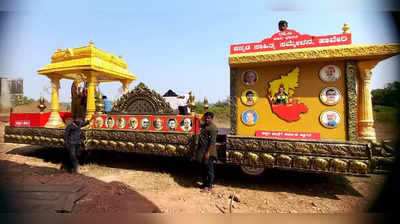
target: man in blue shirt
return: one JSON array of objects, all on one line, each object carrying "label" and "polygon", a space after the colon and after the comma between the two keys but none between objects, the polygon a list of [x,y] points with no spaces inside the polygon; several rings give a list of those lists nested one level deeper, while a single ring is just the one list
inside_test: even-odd
[{"label": "man in blue shirt", "polygon": [[107,99],[107,96],[103,96],[102,99],[103,99],[104,109],[104,113],[109,113],[112,109],[112,105],[111,101]]}]

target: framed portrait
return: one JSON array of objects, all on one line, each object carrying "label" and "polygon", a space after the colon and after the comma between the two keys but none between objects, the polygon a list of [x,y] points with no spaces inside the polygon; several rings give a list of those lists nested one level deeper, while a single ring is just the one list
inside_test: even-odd
[{"label": "framed portrait", "polygon": [[126,126],[126,119],[123,117],[119,117],[117,120],[117,128],[122,129],[124,129]]},{"label": "framed portrait", "polygon": [[114,126],[115,122],[113,117],[109,116],[108,118],[107,116],[106,123],[106,128],[112,129]]},{"label": "framed portrait", "polygon": [[136,129],[138,126],[138,120],[134,117],[130,117],[128,123],[129,130],[130,129]]},{"label": "framed portrait", "polygon": [[339,125],[341,121],[341,117],[339,113],[337,111],[331,110],[325,110],[327,111],[323,111],[320,116],[320,122],[324,127],[329,128],[335,128]]},{"label": "framed portrait", "polygon": [[181,129],[184,131],[191,131],[192,127],[192,120],[189,118],[185,118],[181,120],[180,125]]},{"label": "framed portrait", "polygon": [[161,118],[157,118],[153,120],[153,126],[155,130],[161,130],[163,127],[163,120]]},{"label": "framed portrait", "polygon": [[320,99],[323,104],[328,105],[337,105],[341,98],[341,94],[339,90],[337,88],[333,87],[328,87],[324,89],[323,89],[320,94]]},{"label": "framed portrait", "polygon": [[241,96],[241,100],[244,105],[250,106],[255,104],[258,98],[257,94],[254,90],[246,89],[248,90],[243,91]]},{"label": "framed portrait", "polygon": [[103,117],[99,116],[101,117],[96,117],[94,124],[95,122],[95,128],[102,128],[104,124],[104,120]]},{"label": "framed portrait", "polygon": [[319,73],[319,76],[321,80],[325,82],[330,83],[337,81],[340,77],[341,75],[341,71],[339,67],[335,65],[327,65],[323,67],[322,68]]},{"label": "framed portrait", "polygon": [[173,131],[175,131],[177,126],[177,120],[174,118],[169,118],[167,121],[167,126],[168,130]]},{"label": "framed portrait", "polygon": [[141,128],[144,129],[149,129],[151,124],[149,118],[145,117],[144,116],[141,120]]},{"label": "framed portrait", "polygon": [[258,118],[258,114],[253,110],[247,110],[242,113],[241,118],[242,122],[246,125],[249,126],[255,125],[256,121],[257,123]]},{"label": "framed portrait", "polygon": [[255,85],[258,79],[258,76],[256,72],[251,70],[247,70],[249,71],[245,71],[242,75],[241,79],[244,84],[248,86],[250,86]]}]

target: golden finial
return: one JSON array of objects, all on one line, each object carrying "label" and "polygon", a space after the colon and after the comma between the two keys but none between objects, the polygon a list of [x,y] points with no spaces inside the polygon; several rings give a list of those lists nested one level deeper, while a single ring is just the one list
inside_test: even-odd
[{"label": "golden finial", "polygon": [[122,59],[122,55],[117,56],[120,58],[118,59]]},{"label": "golden finial", "polygon": [[205,111],[209,108],[208,102],[207,98],[204,98],[204,103],[203,107]]},{"label": "golden finial", "polygon": [[45,101],[43,96],[40,96],[38,108],[39,108],[41,115],[43,112],[46,108]]},{"label": "golden finial", "polygon": [[347,23],[345,23],[342,29],[343,31],[343,33],[350,33],[348,32],[350,29]]},{"label": "golden finial", "polygon": [[190,107],[192,115],[193,113],[194,115],[195,103],[195,97],[192,91],[190,91],[189,94],[189,104],[188,106]]},{"label": "golden finial", "polygon": [[57,50],[57,52],[61,52],[62,50],[63,49],[59,47]]},{"label": "golden finial", "polygon": [[94,45],[94,41],[92,40],[90,40],[90,46],[93,46]]}]

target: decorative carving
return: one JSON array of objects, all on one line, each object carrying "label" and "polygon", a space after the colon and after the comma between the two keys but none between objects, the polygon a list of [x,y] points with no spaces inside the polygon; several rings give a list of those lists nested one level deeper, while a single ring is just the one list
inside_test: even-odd
[{"label": "decorative carving", "polygon": [[353,61],[347,61],[346,64],[346,73],[345,73],[347,100],[346,98],[347,126],[347,139],[351,141],[355,141],[358,140],[358,120],[357,103],[356,80],[357,75],[357,71],[358,71],[356,63]]},{"label": "decorative carving", "polygon": [[344,58],[357,59],[376,57],[388,57],[400,53],[400,44],[382,44],[380,45],[351,45],[335,46],[312,48],[308,48],[296,50],[290,49],[291,50],[269,51],[252,53],[238,54],[233,54],[229,56],[229,64],[231,68],[239,65],[250,64],[273,64],[285,62],[304,61],[311,61],[327,59],[334,60],[339,60]]},{"label": "decorative carving", "polygon": [[290,167],[291,166],[292,158],[290,156],[284,155],[279,155],[277,159],[277,165],[280,166]]},{"label": "decorative carving", "polygon": [[238,95],[237,88],[237,81],[238,77],[237,70],[233,68],[231,68],[230,71],[230,115],[231,133],[232,135],[236,135],[237,131],[237,99],[238,101],[237,93]]},{"label": "decorative carving", "polygon": [[328,161],[326,159],[320,158],[315,158],[313,161],[312,165],[313,169],[318,170],[327,170],[328,166]]},{"label": "decorative carving", "polygon": [[330,161],[332,162],[331,163],[330,168],[332,171],[339,172],[346,172],[347,170],[347,162],[344,161],[339,159],[334,159]]},{"label": "decorative carving", "polygon": [[297,168],[306,169],[308,169],[310,166],[310,159],[304,156],[297,156],[299,157],[295,157],[293,162],[293,166]]},{"label": "decorative carving", "polygon": [[261,156],[261,157],[263,161],[266,166],[273,166],[275,163],[275,158],[271,155],[266,153],[262,153]]},{"label": "decorative carving", "polygon": [[277,140],[265,139],[256,137],[228,136],[227,141],[227,148],[230,150],[253,151],[262,151],[282,153],[298,154],[319,155],[331,156],[340,157],[361,157],[368,158],[369,152],[367,144],[362,144],[351,142],[339,142],[335,143],[327,141],[312,141],[290,140]]},{"label": "decorative carving", "polygon": [[350,164],[350,171],[354,173],[365,174],[368,172],[368,165],[366,163],[359,161],[351,161]]},{"label": "decorative carving", "polygon": [[134,89],[127,93],[121,96],[115,103],[112,110],[113,113],[143,114],[177,114],[173,110],[160,94],[159,94],[153,90],[151,90],[143,83],[141,83],[134,88]]}]

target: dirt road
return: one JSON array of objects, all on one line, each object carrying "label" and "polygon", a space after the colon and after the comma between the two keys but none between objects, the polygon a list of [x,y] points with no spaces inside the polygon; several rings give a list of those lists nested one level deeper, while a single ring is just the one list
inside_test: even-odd
[{"label": "dirt road", "polygon": [[373,175],[369,178],[330,176],[271,170],[259,177],[250,177],[242,174],[239,168],[220,165],[216,167],[216,186],[215,193],[201,193],[198,188],[198,183],[200,174],[196,166],[187,162],[172,158],[166,158],[133,154],[126,154],[104,151],[93,152],[88,164],[81,166],[81,175],[72,175],[59,170],[63,157],[63,151],[55,149],[2,143],[0,147],[0,167],[2,178],[0,183],[50,184],[80,183],[84,185],[90,193],[77,202],[73,213],[91,213],[123,211],[129,211],[135,203],[154,210],[169,214],[184,213],[229,213],[230,201],[229,196],[235,192],[239,200],[231,205],[231,212],[236,213],[333,213],[365,211],[376,196],[386,177],[379,175]]}]

